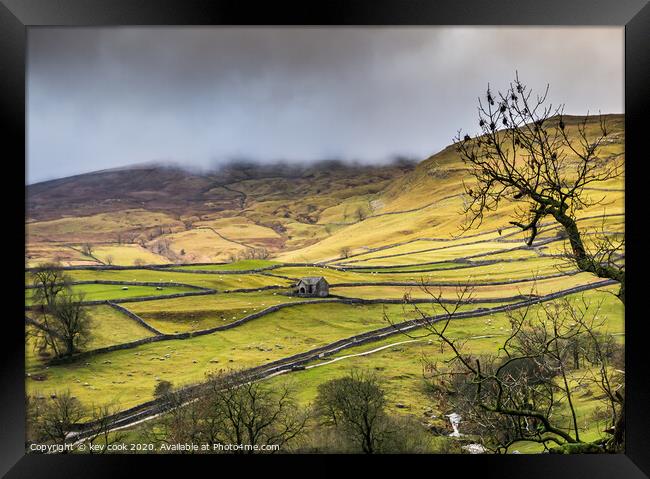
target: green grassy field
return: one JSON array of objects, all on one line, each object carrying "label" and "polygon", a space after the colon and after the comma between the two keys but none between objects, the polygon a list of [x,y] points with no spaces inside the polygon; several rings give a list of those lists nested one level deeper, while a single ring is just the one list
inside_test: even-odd
[{"label": "green grassy field", "polygon": [[557,274],[564,271],[574,270],[575,267],[557,258],[537,257],[532,257],[527,261],[506,263],[502,262],[493,264],[474,266],[468,269],[462,264],[456,264],[457,269],[449,269],[441,268],[437,270],[420,272],[420,268],[426,270],[429,266],[423,265],[411,271],[407,271],[388,269],[365,270],[361,272],[356,270],[342,271],[324,268],[310,267],[286,267],[275,269],[270,273],[296,278],[307,276],[323,276],[331,283],[364,282],[384,282],[388,281],[401,282],[418,282],[422,280],[436,282],[492,282],[522,279],[531,279],[535,277]]},{"label": "green grassy field", "polygon": [[[212,274],[198,274],[164,270],[133,269],[135,270],[104,270],[100,271],[80,270],[68,271],[68,276],[74,281],[99,280],[141,282],[158,282],[162,283],[169,282],[186,284],[219,290],[218,291],[243,288],[252,289],[267,286],[289,286],[290,282],[285,279],[257,274],[226,275]],[[31,283],[31,275],[26,273],[26,283]]]},{"label": "green grassy field", "polygon": [[[372,372],[380,378],[387,395],[389,411],[394,414],[404,414],[422,418],[426,410],[433,410],[438,417],[451,411],[440,411],[427,393],[423,358],[442,361],[451,355],[448,349],[441,353],[440,346],[433,342],[420,331],[420,339],[417,332],[410,334],[416,338],[398,335],[379,341],[349,349],[308,364],[306,370],[292,372],[286,375],[277,376],[268,380],[271,384],[277,384],[290,380],[301,404],[305,406],[313,402],[319,385],[331,379],[347,374],[352,370],[364,370]],[[505,314],[499,313],[487,317],[458,320],[450,325],[449,338],[466,340],[464,349],[467,353],[488,355],[496,353],[511,330]],[[600,331],[623,336],[624,324],[621,303],[609,293],[616,290],[609,286],[602,291],[591,291],[571,296],[572,301],[602,302],[601,317],[607,319]],[[581,430],[590,438],[600,437],[599,425],[593,422],[591,415],[598,402],[593,391],[577,394]],[[541,445],[536,444],[518,445],[514,448],[524,452],[540,452]],[[443,426],[447,424],[446,419],[441,421]]]},{"label": "green grassy field", "polygon": [[[516,283],[509,285],[487,286],[476,286],[471,291],[471,297],[476,299],[487,298],[495,299],[534,294],[543,295],[562,289],[598,281],[599,279],[587,273],[581,273],[576,275],[555,278],[526,283]],[[458,288],[433,286],[428,287],[416,286],[355,286],[351,287],[335,287],[330,290],[332,294],[348,297],[353,297],[370,299],[389,298],[402,298],[405,294],[409,294],[411,298],[431,299],[435,296],[442,294],[442,297],[451,300],[457,297]]]},{"label": "green grassy field", "polygon": [[[130,349],[101,354],[70,363],[49,366],[47,381],[27,381],[28,391],[50,392],[69,387],[83,402],[98,404],[107,401],[115,402],[124,408],[151,399],[156,378],[168,380],[178,386],[199,382],[204,378],[205,373],[223,368],[243,368],[257,365],[330,343],[338,339],[385,326],[382,305],[356,306],[329,304],[325,307],[314,304],[284,309],[232,329],[190,339],[165,341],[147,344]],[[405,316],[401,305],[390,305],[385,308],[394,317],[401,319]],[[27,364],[27,372],[42,373],[43,363]],[[411,313],[407,317],[414,318],[415,314]]]},{"label": "green grassy field", "polygon": [[[83,295],[83,301],[99,301],[141,297],[150,296],[162,296],[180,293],[197,292],[195,288],[176,286],[165,286],[160,288],[153,286],[127,285],[97,284],[82,284],[72,286],[73,293]],[[26,289],[26,304],[31,305],[34,289]]]},{"label": "green grassy field", "polygon": [[[145,328],[123,313],[107,305],[85,307],[87,313],[90,319],[92,334],[88,343],[84,345],[83,350],[90,350],[124,343],[148,337],[154,336],[154,333]],[[34,341],[30,340],[26,347],[27,364],[37,364],[41,362],[45,359],[49,359],[49,356],[42,356],[38,355],[34,347]],[[28,316],[38,319],[38,313],[30,312]]]},{"label": "green grassy field", "polygon": [[[190,339],[161,341],[54,365],[31,349],[27,351],[27,392],[38,397],[67,389],[87,405],[110,404],[121,410],[152,399],[155,385],[162,380],[168,380],[177,387],[198,383],[210,372],[256,366],[330,343],[344,337],[386,326],[384,312],[394,321],[415,318],[416,314],[411,306],[382,304],[359,306],[326,303],[285,308],[228,330]],[[420,273],[417,265],[347,271],[318,267],[281,266],[264,274],[218,274],[220,270],[237,272],[277,265],[271,261],[250,260],[224,265],[210,265],[204,274],[183,272],[192,266],[160,270],[141,269],[104,271],[75,270],[67,273],[75,280],[102,279],[126,281],[181,282],[222,291],[214,295],[156,300],[126,304],[128,308],[164,334],[193,331],[224,325],[273,305],[296,302],[299,298],[283,294],[292,282],[274,275],[296,278],[322,275],[332,283],[369,283],[363,286],[331,287],[331,294],[353,298],[378,299],[401,299],[407,294],[414,298],[430,297],[420,287],[372,285],[381,281],[413,282],[424,281],[458,283],[467,281],[486,283],[473,289],[472,297],[498,299],[524,294],[545,294],[599,280],[592,275],[585,273],[532,281],[536,277],[571,270],[571,266],[556,258],[541,257],[534,251],[518,250],[485,257],[498,261],[494,264],[455,269],[440,268]],[[307,405],[314,400],[318,385],[327,380],[346,374],[352,369],[368,369],[378,374],[387,395],[389,412],[422,418],[425,410],[434,410],[439,418],[433,421],[440,429],[446,427],[446,420],[431,402],[422,373],[422,357],[440,356],[440,351],[425,338],[413,342],[401,334],[347,350],[308,365],[308,369],[272,378],[270,382],[290,380],[301,404]],[[452,336],[466,339],[473,353],[487,354],[497,350],[508,330],[506,315],[502,314],[455,321],[450,330]],[[97,331],[86,348],[91,349],[150,336],[150,332],[107,306],[92,310],[93,328]],[[621,306],[611,293],[616,286],[583,293],[588,300],[603,301],[608,329],[620,335],[624,333]],[[130,286],[126,292],[118,285],[83,285],[75,287],[91,298],[107,299],[148,293],[170,294],[174,287],[158,291],[154,288]],[[580,406],[585,435],[598,433],[589,420],[597,403],[586,394]],[[491,241],[448,249],[454,252],[492,252],[495,243]],[[455,299],[456,287],[432,287],[431,292]],[[461,311],[495,306],[499,303],[478,303],[461,307]],[[439,314],[443,311],[432,303],[419,306],[429,314]],[[521,452],[538,452],[539,447],[531,444],[517,445]],[[520,279],[526,281],[502,285],[488,285],[494,282]],[[281,286],[278,290],[259,290],[265,286]],[[242,288],[248,292],[228,293],[223,291]],[[452,268],[460,264],[449,260],[444,266]],[[418,258],[408,252],[402,258]]]},{"label": "green grassy field", "polygon": [[[451,429],[444,415],[452,412],[439,409],[428,393],[424,359],[442,361],[450,357],[449,349],[442,352],[439,346],[424,334],[424,330],[410,332],[410,338],[399,334],[378,341],[351,348],[308,363],[305,370],[290,372],[264,380],[273,388],[285,384],[290,386],[301,406],[306,407],[313,403],[316,397],[318,386],[327,381],[347,374],[353,370],[362,370],[377,375],[386,393],[389,414],[413,416],[417,419],[434,424],[438,427]],[[509,333],[509,324],[505,314],[500,313],[486,317],[458,320],[451,324],[449,334],[450,338],[463,340],[465,351],[474,354],[486,355],[495,354]],[[571,296],[572,301],[602,302],[601,316],[607,319],[600,331],[616,334],[622,339],[624,328],[621,305],[610,293],[616,288],[608,287],[601,291],[591,291]],[[593,421],[592,413],[599,404],[594,391],[576,382],[576,390],[582,388],[581,392],[575,395],[579,414],[579,425],[584,438],[600,438],[601,425]],[[541,445],[519,443],[512,447],[523,453],[541,452]],[[392,307],[388,313],[395,319],[403,317],[403,312]],[[236,365],[226,364],[223,369],[237,369]],[[130,432],[137,438],[139,426]],[[437,417],[431,419],[431,412]]]},{"label": "green grassy field", "polygon": [[420,263],[435,261],[442,261],[476,255],[481,253],[511,249],[521,245],[514,245],[507,243],[500,243],[496,241],[476,244],[461,245],[427,244],[423,242],[417,242],[355,257],[347,261],[344,260],[337,263],[353,263],[362,262],[363,265],[372,266],[379,264],[394,265]]},{"label": "green grassy field", "polygon": [[[49,366],[47,381],[27,382],[28,390],[50,392],[69,387],[83,401],[96,403],[107,400],[128,407],[151,398],[156,378],[169,380],[178,386],[200,381],[205,373],[222,368],[243,368],[261,364],[322,345],[340,338],[388,325],[383,319],[383,311],[396,321],[416,317],[413,312],[398,305],[351,306],[339,304],[313,304],[284,309],[229,330],[191,339],[166,341],[143,345],[132,349],[107,353],[66,364]],[[479,318],[458,321],[453,328],[454,334],[481,335],[504,331],[503,320]],[[28,362],[27,372],[37,373],[43,370],[41,362]],[[613,312],[604,310],[603,314],[613,314],[618,306],[610,301],[607,305]],[[613,296],[606,293],[590,292],[588,296],[598,295],[606,300]],[[432,305],[425,308],[433,314],[442,310]],[[483,306],[478,304],[461,308],[465,310]]]},{"label": "green grassy field", "polygon": [[174,333],[205,329],[223,325],[260,311],[272,306],[289,303],[305,299],[292,296],[286,296],[273,291],[268,291],[259,293],[233,293],[204,296],[200,302],[191,297],[155,300],[129,305],[129,309],[137,314],[158,330],[164,333]]}]

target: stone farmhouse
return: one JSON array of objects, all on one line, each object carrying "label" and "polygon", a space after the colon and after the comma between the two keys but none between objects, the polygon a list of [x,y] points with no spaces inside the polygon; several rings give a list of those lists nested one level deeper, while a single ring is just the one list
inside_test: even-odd
[{"label": "stone farmhouse", "polygon": [[317,277],[309,277],[301,278],[297,283],[295,287],[295,295],[307,297],[327,297],[329,294],[329,285],[325,278],[321,276]]}]

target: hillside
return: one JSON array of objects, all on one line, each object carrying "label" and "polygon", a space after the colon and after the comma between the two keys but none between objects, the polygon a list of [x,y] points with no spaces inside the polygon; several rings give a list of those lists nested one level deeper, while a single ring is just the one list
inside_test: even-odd
[{"label": "hillside", "polygon": [[[348,248],[351,254],[361,253],[367,250],[392,244],[426,238],[450,239],[462,235],[466,236],[507,227],[511,215],[516,207],[515,203],[502,204],[499,210],[486,217],[479,228],[463,233],[463,182],[470,184],[471,180],[453,145],[449,146],[424,160],[411,172],[393,181],[373,202],[375,209],[365,220],[337,231],[317,244],[302,249],[281,253],[278,258],[287,261],[321,261],[340,257],[342,247]],[[592,189],[586,193],[599,199],[605,195],[607,200],[602,204],[582,212],[581,216],[602,215],[604,209],[607,214],[623,213],[624,200],[624,178],[622,176],[607,184],[594,184]],[[607,144],[602,147],[602,153],[608,157],[624,155],[624,117],[620,115],[608,115],[606,119],[610,131]],[[584,117],[565,117],[569,136],[574,135],[577,125]],[[597,128],[598,120],[595,116],[588,121],[588,128]]]},{"label": "hillside", "polygon": [[[463,181],[468,182],[467,171],[451,145],[414,166],[406,161],[384,166],[351,165],[335,161],[327,161],[305,166],[285,164],[260,165],[242,161],[208,173],[189,172],[176,167],[148,166],[102,171],[30,185],[27,189],[27,265],[56,260],[69,265],[110,263],[114,264],[219,262],[248,257],[272,257],[282,261],[304,262],[329,261],[389,245],[427,238],[449,239],[461,234]],[[597,185],[588,194],[601,195],[607,190],[607,214],[623,213],[623,177],[609,184]],[[607,119],[611,134],[603,152],[610,155],[622,155],[624,150],[624,124],[622,115],[610,115]],[[479,230],[464,233],[468,235],[505,227],[515,204],[504,204],[497,213],[487,217]],[[564,117],[570,132],[583,117]],[[603,213],[600,207],[582,212],[585,217]],[[593,117],[589,124],[595,128],[597,119]]]},{"label": "hillside", "polygon": [[[147,263],[225,261],[232,256],[262,249],[272,252],[298,248],[314,243],[348,224],[358,221],[370,211],[370,201],[393,181],[413,170],[414,164],[403,161],[383,166],[354,165],[336,161],[325,161],[304,166],[278,163],[269,165],[239,162],[208,173],[193,173],[179,168],[153,165],[102,171],[39,183],[27,187],[27,214],[28,264],[57,260],[65,264],[99,264],[111,255],[113,264],[132,264],[136,260]],[[92,245],[90,255],[81,252],[85,243]]]}]

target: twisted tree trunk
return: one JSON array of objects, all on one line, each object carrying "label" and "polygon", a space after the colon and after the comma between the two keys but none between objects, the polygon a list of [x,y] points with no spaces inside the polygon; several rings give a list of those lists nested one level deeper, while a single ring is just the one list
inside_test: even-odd
[{"label": "twisted tree trunk", "polygon": [[586,272],[590,272],[601,278],[605,278],[612,279],[620,283],[620,289],[617,297],[625,304],[624,288],[625,282],[625,272],[614,267],[599,262],[587,253],[583,243],[575,220],[560,210],[552,209],[551,213],[558,223],[562,225],[567,235],[571,246],[574,259],[579,269]]}]

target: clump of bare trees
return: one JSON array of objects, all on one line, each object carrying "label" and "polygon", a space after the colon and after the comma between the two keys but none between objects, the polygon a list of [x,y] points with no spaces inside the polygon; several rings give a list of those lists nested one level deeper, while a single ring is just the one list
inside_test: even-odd
[{"label": "clump of bare trees", "polygon": [[37,441],[52,442],[63,445],[75,425],[85,418],[85,412],[79,400],[71,395],[69,391],[58,394],[54,394],[49,399],[26,396],[28,432],[28,440]]},{"label": "clump of bare trees", "polygon": [[189,217],[181,219],[186,230],[188,230],[192,229],[194,224],[199,221],[201,219],[197,216],[191,216]]},{"label": "clump of bare trees", "polygon": [[138,242],[138,238],[139,234],[135,231],[122,231],[117,233],[116,238],[116,242],[119,244],[133,244]]},{"label": "clump of bare trees", "polygon": [[[87,408],[74,396],[67,390],[60,393],[52,393],[49,399],[39,395],[26,395],[26,443],[37,443],[68,444],[75,441],[74,434],[80,430],[80,426],[85,422],[92,424],[91,432],[83,439],[87,443],[93,445],[101,445],[102,447],[86,449],[91,453],[98,451],[102,453],[108,452],[108,445],[122,441],[125,435],[121,432],[112,430],[112,418],[116,411],[109,405]],[[61,453],[67,453],[68,449],[62,449]]]},{"label": "clump of bare trees", "polygon": [[271,256],[267,249],[262,247],[258,248],[249,247],[245,249],[236,253],[230,254],[229,258],[230,262],[235,262],[244,260],[267,259]]},{"label": "clump of bare trees", "polygon": [[151,245],[151,251],[156,254],[164,256],[168,256],[173,255],[173,251],[171,249],[171,240],[167,238],[164,238],[157,241]]},{"label": "clump of bare trees", "polygon": [[33,334],[36,339],[36,347],[43,351],[49,350],[57,357],[72,355],[85,345],[90,339],[92,334],[90,319],[82,303],[84,298],[82,294],[73,292],[69,280],[63,270],[54,265],[44,265],[33,271],[33,293],[32,297],[33,303],[36,307],[37,316],[34,320],[35,324]]},{"label": "clump of bare trees", "polygon": [[[217,444],[239,446],[234,449],[223,448],[223,452],[249,453],[262,452],[346,452],[359,453],[431,452],[433,436],[414,418],[391,416],[386,411],[386,397],[379,378],[370,372],[360,371],[326,382],[319,387],[315,406],[300,406],[289,383],[271,385],[262,381],[255,381],[244,371],[221,371],[209,375],[199,396],[184,389],[172,390],[171,383],[160,381],[155,393],[161,405],[160,416],[142,425],[139,432],[141,440],[158,446],[183,444],[206,445],[211,447],[199,449],[203,453],[220,453]],[[106,452],[108,445],[123,441],[126,435],[115,428],[116,410],[109,406],[87,408],[66,390],[46,398],[37,393],[26,397],[28,434],[27,442],[69,444],[81,441],[104,447],[84,450]],[[177,452],[196,452],[196,449],[176,449]]]},{"label": "clump of bare trees", "polygon": [[594,247],[588,247],[576,221],[579,210],[602,203],[603,199],[592,199],[584,191],[595,183],[613,179],[623,174],[623,155],[608,155],[602,148],[611,134],[602,115],[597,122],[587,117],[581,120],[567,119],[563,114],[563,105],[555,106],[547,103],[548,86],[542,95],[533,96],[532,91],[516,77],[505,92],[493,92],[489,87],[484,98],[479,98],[478,113],[481,134],[475,138],[461,132],[455,138],[457,150],[475,181],[465,185],[466,200],[464,208],[468,218],[467,228],[480,225],[486,212],[496,210],[503,201],[514,201],[519,205],[511,224],[529,232],[528,244],[532,245],[538,233],[540,222],[547,217],[553,218],[566,232],[573,262],[581,270],[618,281],[621,285],[619,296],[624,302],[624,270],[616,253],[623,250],[624,237],[599,241]]},{"label": "clump of bare trees", "polygon": [[[583,295],[580,299],[562,299],[536,306],[529,306],[507,312],[510,330],[496,354],[477,354],[470,351],[465,340],[453,336],[450,326],[460,303],[471,296],[471,288],[465,285],[458,288],[458,301],[450,305],[442,300],[442,294],[434,295],[434,302],[446,312],[435,319],[417,306],[413,305],[422,325],[421,333],[403,333],[413,337],[431,337],[440,344],[442,356],[427,359],[425,370],[433,400],[441,407],[461,414],[464,433],[479,440],[487,449],[499,453],[506,453],[511,446],[521,441],[537,442],[551,452],[569,453],[580,452],[621,452],[624,448],[624,369],[623,348],[603,326],[606,320],[601,303],[589,303]],[[585,418],[580,416],[577,404],[581,398],[592,396],[601,402],[599,424],[607,435],[595,441],[585,439],[580,432],[585,426]]]},{"label": "clump of bare trees", "polygon": [[[264,382],[252,381],[244,371],[221,372],[208,375],[207,389],[197,398],[191,397],[182,391],[169,391],[160,396],[165,398],[165,413],[159,420],[147,426],[143,434],[147,441],[159,444],[191,443],[196,444],[245,444],[249,448],[234,452],[256,452],[254,446],[271,445],[280,446],[280,452],[357,452],[370,453],[431,451],[431,436],[416,420],[391,416],[386,411],[386,398],[378,376],[364,371],[354,371],[343,377],[331,380],[320,385],[314,406],[301,407],[296,400],[291,387],[288,383],[272,386]],[[217,449],[203,452],[219,452]]]},{"label": "clump of bare trees", "polygon": [[201,397],[193,401],[181,391],[167,393],[167,412],[157,424],[151,426],[145,433],[146,437],[153,442],[173,444],[179,442],[246,445],[250,448],[233,452],[255,452],[254,446],[273,445],[281,447],[288,445],[304,432],[309,415],[298,407],[291,389],[285,385],[273,388],[263,383],[248,380],[243,373],[234,371],[211,374],[208,378],[207,390]]}]

